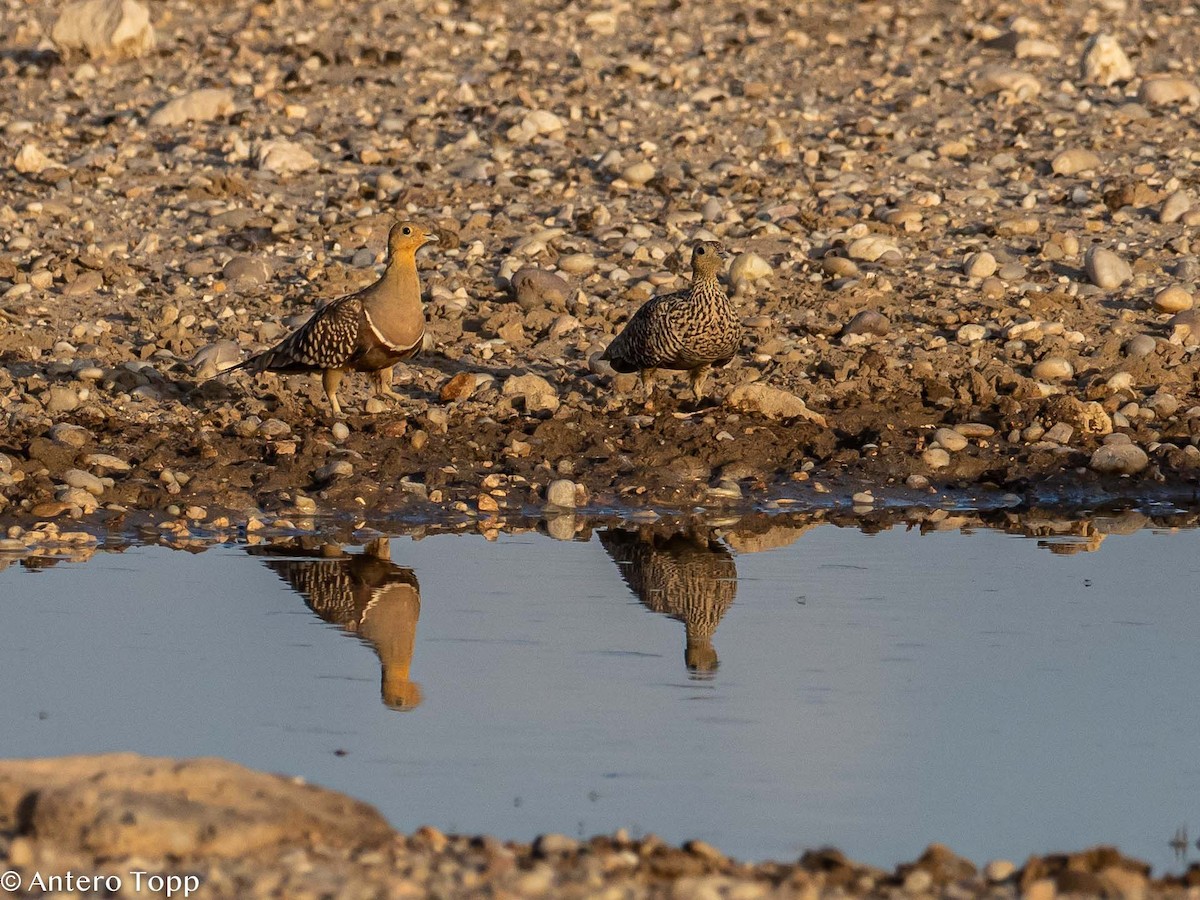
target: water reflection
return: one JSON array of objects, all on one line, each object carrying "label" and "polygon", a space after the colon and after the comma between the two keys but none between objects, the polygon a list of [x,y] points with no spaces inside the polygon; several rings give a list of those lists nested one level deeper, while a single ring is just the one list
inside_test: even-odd
[{"label": "water reflection", "polygon": [[736,596],[737,572],[732,554],[710,531],[697,528],[679,531],[643,527],[637,530],[607,528],[600,532],[599,539],[606,552],[618,566],[625,583],[648,609],[683,622],[686,634],[685,663],[690,672],[702,675],[714,672],[720,663],[711,639],[719,623]]},{"label": "water reflection", "polygon": [[420,705],[422,698],[421,686],[409,678],[420,608],[420,587],[413,570],[392,563],[388,538],[378,538],[368,543],[361,553],[347,554],[336,544],[317,544],[314,538],[250,548],[250,554],[273,557],[263,562],[302,596],[309,607],[324,620],[357,636],[374,648],[381,662],[381,693],[384,704],[395,710],[410,710]]}]

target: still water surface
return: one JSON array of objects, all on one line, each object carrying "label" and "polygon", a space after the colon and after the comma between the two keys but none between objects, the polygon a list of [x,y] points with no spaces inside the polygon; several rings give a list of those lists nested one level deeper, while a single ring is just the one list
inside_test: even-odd
[{"label": "still water surface", "polygon": [[1200,532],[1142,532],[1109,538],[1096,552],[1060,556],[1035,540],[995,532],[918,534],[820,526],[764,553],[713,530],[601,530],[587,542],[560,542],[541,535],[397,537],[359,547],[217,547],[195,555],[149,545],[37,570],[12,565],[0,574],[0,756],[29,756],[130,749],[149,754],[224,756],[258,768],[294,774],[373,802],[401,830],[429,823],[446,830],[524,839],[549,830],[584,836],[625,827],[678,841],[697,836],[746,859],[790,858],[804,848],[832,844],[863,861],[889,867],[936,839],[979,861],[1110,842],[1167,870],[1179,865],[1166,843],[1180,825],[1200,826],[1200,664]]}]

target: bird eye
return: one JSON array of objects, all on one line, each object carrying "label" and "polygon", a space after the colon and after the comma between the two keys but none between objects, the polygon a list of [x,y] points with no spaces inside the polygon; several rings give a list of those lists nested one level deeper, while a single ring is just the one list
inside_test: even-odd
[{"label": "bird eye", "polygon": [[412,231],[411,227],[407,226],[402,228],[402,233],[406,235],[411,235]]},{"label": "bird eye", "polygon": [[704,247],[698,247],[695,251],[697,255],[703,255],[707,252],[706,251]]}]

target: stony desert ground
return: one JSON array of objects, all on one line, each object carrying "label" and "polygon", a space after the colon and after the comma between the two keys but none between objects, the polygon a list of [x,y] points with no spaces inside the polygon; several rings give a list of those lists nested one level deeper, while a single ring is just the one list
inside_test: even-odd
[{"label": "stony desert ground", "polygon": [[[0,493],[9,515],[32,518],[140,509],[190,521],[312,508],[495,515],[546,502],[549,483],[562,480],[555,499],[611,507],[713,504],[963,485],[1029,494],[1051,484],[1135,494],[1155,484],[1190,492],[1199,458],[1193,332],[1195,131],[1197,10],[1170,0],[1040,3],[832,2],[677,5],[666,3],[154,3],[108,47],[73,47],[69,28],[55,41],[56,6],[6,0],[0,111],[0,399],[5,417]],[[282,335],[320,304],[374,279],[388,226],[399,217],[433,225],[443,239],[421,253],[429,323],[428,351],[397,374],[404,408],[367,397],[365,376],[352,377],[348,420],[338,425],[309,376],[206,377]],[[728,278],[747,327],[745,349],[697,407],[678,378],[649,415],[630,376],[614,377],[595,356],[647,296],[685,285],[689,240],[715,236],[732,250]]]}]

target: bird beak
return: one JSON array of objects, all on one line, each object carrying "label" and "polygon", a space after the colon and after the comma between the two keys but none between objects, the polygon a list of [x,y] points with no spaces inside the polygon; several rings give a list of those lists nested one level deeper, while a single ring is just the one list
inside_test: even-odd
[{"label": "bird beak", "polygon": [[423,243],[438,242],[440,239],[438,235],[434,234],[426,234]]}]

